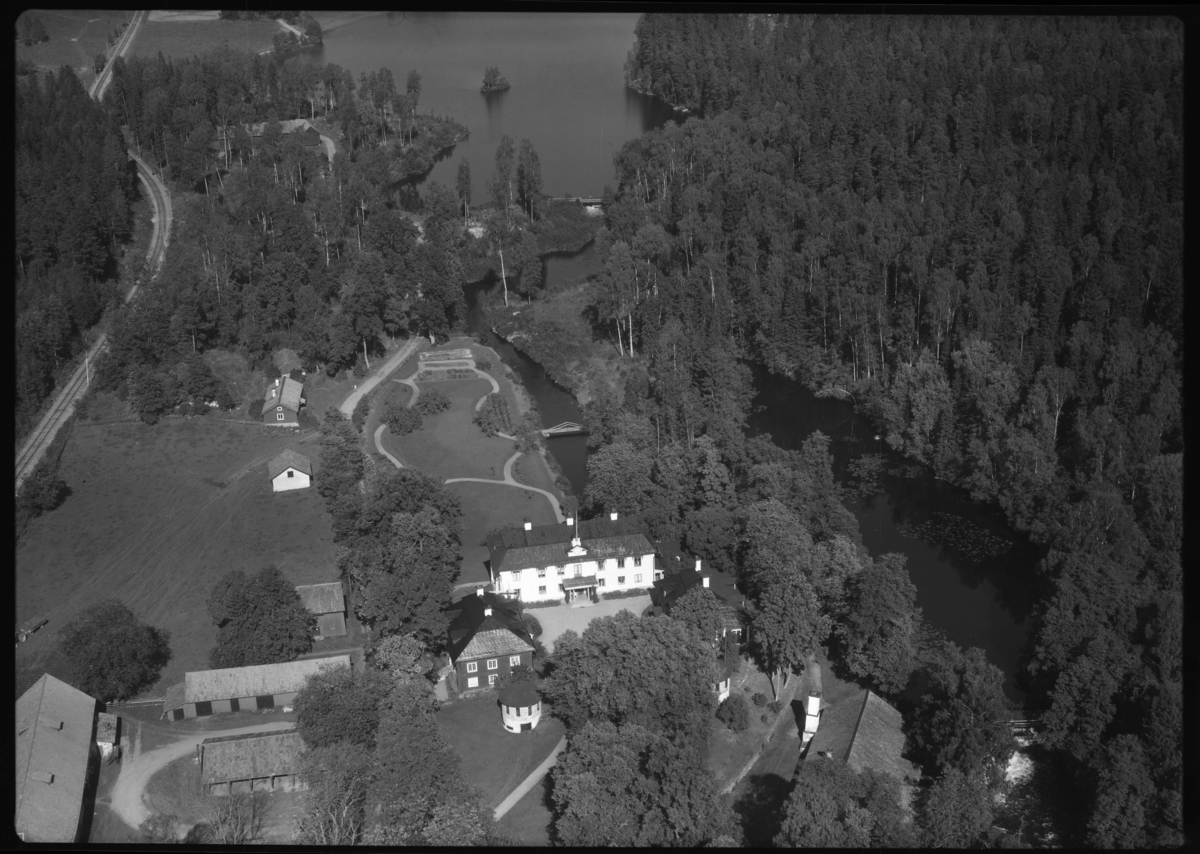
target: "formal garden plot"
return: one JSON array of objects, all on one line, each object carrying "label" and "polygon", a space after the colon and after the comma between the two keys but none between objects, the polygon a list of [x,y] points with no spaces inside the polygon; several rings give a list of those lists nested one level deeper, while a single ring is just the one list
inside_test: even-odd
[{"label": "formal garden plot", "polygon": [[253,572],[274,561],[294,585],[327,581],[336,577],[332,532],[324,504],[316,489],[273,495],[266,473],[266,462],[286,447],[297,447],[314,461],[315,476],[320,477],[319,448],[314,441],[300,445],[295,435],[272,434],[260,428],[205,419],[168,420],[152,427],[138,423],[80,424],[64,454],[61,472],[73,492],[55,512],[34,520],[16,554],[18,621],[36,616],[50,617],[48,625],[17,649],[18,690],[27,670],[37,679],[40,662],[57,677],[69,678],[53,655],[58,630],[87,605],[112,596],[121,600],[145,622],[170,631],[173,656],[148,696],[157,696],[187,670],[207,668],[207,654],[217,635],[205,605],[215,580],[233,568]]}]

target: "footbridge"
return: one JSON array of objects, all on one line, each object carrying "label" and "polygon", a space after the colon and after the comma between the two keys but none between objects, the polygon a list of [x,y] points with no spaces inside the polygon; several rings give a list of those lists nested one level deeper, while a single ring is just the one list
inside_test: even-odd
[{"label": "footbridge", "polygon": [[586,427],[580,424],[572,422],[564,422],[560,424],[540,431],[543,437],[547,437],[578,434],[588,432]]}]

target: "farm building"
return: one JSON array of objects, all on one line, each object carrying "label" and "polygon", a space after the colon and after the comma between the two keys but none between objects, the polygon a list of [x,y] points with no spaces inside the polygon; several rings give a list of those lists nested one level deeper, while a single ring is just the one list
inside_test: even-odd
[{"label": "farm building", "polygon": [[727,573],[711,569],[703,569],[701,558],[695,558],[693,569],[686,568],[686,559],[667,560],[663,562],[665,571],[663,576],[655,581],[651,593],[652,602],[668,615],[673,604],[689,591],[698,586],[711,589],[724,611],[724,621],[721,637],[730,636],[742,641],[747,621],[744,617],[745,598],[737,588],[735,580]]},{"label": "farm building", "polygon": [[16,800],[15,831],[24,842],[61,843],[85,842],[91,810],[83,808],[85,801],[93,795],[99,756],[94,740],[97,706],[95,699],[46,673],[16,701]]},{"label": "farm building", "polygon": [[347,634],[345,618],[345,601],[341,581],[319,584],[298,586],[296,590],[305,608],[317,616],[317,627],[313,637],[317,640],[334,637],[341,637]]},{"label": "farm building", "polygon": [[309,659],[273,664],[190,672],[186,673],[184,682],[170,686],[165,692],[162,717],[173,720],[247,710],[263,710],[290,705],[308,677],[322,669],[351,666],[349,654],[323,658]]},{"label": "farm building", "polygon": [[521,617],[516,604],[496,594],[477,589],[475,596],[468,595],[458,602],[450,613],[449,640],[449,657],[455,668],[460,693],[493,686],[498,677],[516,668],[531,668],[533,647],[527,626]]},{"label": "farm building", "polygon": [[290,449],[286,449],[268,463],[268,472],[271,480],[273,492],[279,492],[307,488],[311,485],[312,469],[310,460],[302,454]]},{"label": "farm building", "polygon": [[842,761],[857,773],[868,767],[880,773],[890,774],[900,782],[902,804],[907,809],[911,801],[912,786],[920,780],[920,769],[902,756],[904,746],[903,719],[900,712],[867,688],[839,703],[825,707],[818,696],[816,704],[820,710],[815,733],[808,742],[805,761]]},{"label": "farm building", "polygon": [[297,426],[299,409],[306,402],[302,396],[303,385],[289,377],[277,377],[267,389],[261,414],[264,426]]},{"label": "farm building", "polygon": [[97,717],[95,741],[104,759],[110,758],[119,745],[119,737],[120,719],[116,714],[101,712]]},{"label": "farm building", "polygon": [[[294,137],[304,148],[321,153],[326,153],[321,149],[322,143],[320,134],[308,120],[300,119],[279,121],[282,138]],[[241,126],[249,134],[252,148],[256,148],[261,142],[267,123],[260,122]],[[227,148],[224,128],[218,128],[214,142],[209,146],[214,150],[223,151]],[[236,135],[231,133],[227,143],[232,146],[238,145]]]},{"label": "farm building", "polygon": [[541,699],[532,681],[525,680],[510,684],[503,689],[498,698],[501,709],[503,726],[510,732],[519,733],[531,731],[539,724],[541,716]]},{"label": "farm building", "polygon": [[290,790],[296,787],[296,761],[303,748],[303,742],[295,729],[208,738],[196,747],[200,770],[202,790],[215,795],[223,795],[257,791]]},{"label": "farm building", "polygon": [[620,519],[615,511],[609,516],[577,523],[572,516],[566,523],[534,526],[527,521],[523,527],[501,531],[489,538],[490,572],[494,591],[510,597],[530,602],[594,596],[601,592],[622,591],[649,588],[657,576],[655,568],[655,550],[640,524],[633,519]]}]

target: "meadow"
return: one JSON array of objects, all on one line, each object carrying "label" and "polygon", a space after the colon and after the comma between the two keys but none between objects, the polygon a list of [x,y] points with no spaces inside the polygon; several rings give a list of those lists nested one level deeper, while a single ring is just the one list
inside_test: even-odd
[{"label": "meadow", "polygon": [[186,420],[172,418],[153,426],[132,422],[77,423],[59,470],[72,492],[62,507],[32,522],[17,550],[17,623],[37,617],[49,618],[48,625],[17,648],[17,695],[44,671],[66,678],[65,666],[54,650],[57,632],[85,607],[107,597],[119,598],[142,619],[171,632],[172,659],[145,696],[157,697],[188,670],[207,669],[207,655],[217,636],[205,603],[215,581],[232,568],[252,572],[272,562],[296,585],[335,580],[337,576],[331,526],[321,497],[315,489],[272,494],[265,463],[285,448],[293,448],[312,459],[315,479],[321,476],[316,430],[269,432],[266,428],[205,418]]},{"label": "meadow", "polygon": [[160,51],[166,58],[186,58],[207,52],[224,44],[234,49],[258,53],[273,49],[273,36],[282,31],[281,25],[274,20],[244,21],[232,21],[207,18],[194,14],[152,14],[149,20],[143,23],[127,55],[153,59]]},{"label": "meadow", "polygon": [[[24,17],[30,16],[41,19],[49,37],[48,41],[29,46],[18,40],[15,48],[17,61],[24,60],[42,68],[53,69],[66,65],[74,69],[85,86],[90,86],[95,79],[94,58],[98,53],[105,53],[108,38],[117,24],[127,24],[132,16],[132,12],[112,10],[84,10],[41,9],[25,11],[14,23],[19,33]],[[135,43],[141,36],[140,30]]]}]

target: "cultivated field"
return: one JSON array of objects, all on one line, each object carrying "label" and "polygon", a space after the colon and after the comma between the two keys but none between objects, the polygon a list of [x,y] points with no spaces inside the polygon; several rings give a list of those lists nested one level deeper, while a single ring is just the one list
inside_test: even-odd
[{"label": "cultivated field", "polygon": [[152,13],[149,20],[142,24],[128,55],[153,59],[160,51],[166,58],[186,58],[207,52],[224,44],[234,49],[258,53],[272,49],[274,36],[281,31],[281,24],[271,20],[249,21],[234,21],[218,20],[216,12],[206,13]]},{"label": "cultivated field", "polygon": [[188,421],[171,418],[153,427],[136,422],[77,424],[59,470],[73,492],[59,509],[32,522],[17,552],[17,622],[47,616],[49,624],[17,648],[17,694],[44,671],[66,676],[52,654],[57,632],[86,606],[106,597],[118,597],[144,620],[171,631],[172,660],[146,696],[157,697],[187,670],[207,668],[207,654],[217,636],[204,604],[216,579],[233,568],[253,572],[273,561],[295,585],[336,579],[332,532],[323,502],[315,488],[274,495],[267,477],[266,461],[290,446],[312,459],[315,480],[322,476],[315,431],[270,433],[266,428],[201,418]]},{"label": "cultivated field", "polygon": [[99,53],[105,53],[107,39],[116,25],[129,23],[133,12],[108,10],[67,10],[49,9],[25,11],[14,23],[19,33],[24,18],[30,16],[41,19],[50,40],[26,47],[21,41],[16,41],[16,59],[28,61],[40,67],[56,69],[63,65],[72,67],[86,87],[95,80],[94,57]]}]

